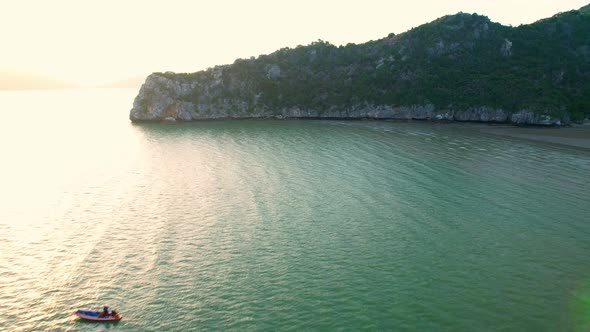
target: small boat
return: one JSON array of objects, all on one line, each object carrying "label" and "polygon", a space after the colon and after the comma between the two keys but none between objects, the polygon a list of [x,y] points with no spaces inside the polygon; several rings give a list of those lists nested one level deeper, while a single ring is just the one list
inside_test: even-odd
[{"label": "small boat", "polygon": [[118,313],[114,315],[109,314],[109,315],[103,317],[99,317],[99,316],[101,312],[99,311],[75,310],[77,311],[72,312],[72,314],[77,316],[82,319],[94,321],[118,321],[122,319],[122,315],[118,314]]}]

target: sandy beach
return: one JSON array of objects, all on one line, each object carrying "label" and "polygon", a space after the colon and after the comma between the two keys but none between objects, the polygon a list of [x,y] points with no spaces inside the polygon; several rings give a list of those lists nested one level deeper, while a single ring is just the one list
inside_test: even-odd
[{"label": "sandy beach", "polygon": [[504,126],[483,126],[479,128],[480,132],[491,134],[542,142],[562,145],[590,150],[590,124],[586,124],[582,125],[576,125],[569,127],[550,127],[546,128],[540,127],[526,127]]}]

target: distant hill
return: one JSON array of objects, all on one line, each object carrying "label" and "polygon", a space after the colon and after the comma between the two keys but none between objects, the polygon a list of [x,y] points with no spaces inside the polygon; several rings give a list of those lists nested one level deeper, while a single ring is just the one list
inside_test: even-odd
[{"label": "distant hill", "polygon": [[75,88],[79,86],[76,84],[59,80],[43,75],[23,71],[4,69],[0,69],[0,90],[18,90],[41,89],[54,89]]},{"label": "distant hill", "polygon": [[139,76],[131,78],[130,78],[109,83],[98,85],[95,87],[102,88],[138,88],[142,85],[145,80],[146,76]]},{"label": "distant hill", "polygon": [[391,34],[385,38],[357,45],[353,44],[338,47],[322,40],[295,49],[285,48],[268,55],[237,60],[233,63],[190,74],[156,73],[149,76],[136,99],[130,117],[133,121],[192,120],[216,118],[246,118],[250,117],[439,119],[444,120],[491,122],[509,122],[519,124],[560,124],[590,116],[590,5],[580,9],[558,14],[531,24],[511,27],[492,22],[485,16],[461,13],[445,16],[399,35]]},{"label": "distant hill", "polygon": [[[85,87],[88,88],[88,86],[83,86],[73,83],[52,78],[44,75],[28,72],[15,70],[3,69],[0,68],[0,90],[19,90],[42,89],[68,89]],[[138,76],[122,80],[91,86],[89,88],[139,88],[145,80],[145,76]]]}]

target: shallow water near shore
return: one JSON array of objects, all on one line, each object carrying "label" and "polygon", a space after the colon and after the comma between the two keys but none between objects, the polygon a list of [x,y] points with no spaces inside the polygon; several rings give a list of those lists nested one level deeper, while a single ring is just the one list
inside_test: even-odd
[{"label": "shallow water near shore", "polygon": [[[590,153],[584,150],[483,133],[469,125],[367,121],[239,121],[135,125],[127,121],[135,90],[0,92],[0,109],[4,115],[26,114],[30,121],[3,121],[0,133],[0,147],[3,154],[0,178],[0,330],[29,331],[97,331],[280,330],[541,331],[582,331],[590,329],[590,188]],[[105,304],[115,308],[125,317],[118,324],[75,321],[69,313],[76,309],[98,309]]]},{"label": "shallow water near shore", "polygon": [[572,124],[571,126],[563,128],[557,127],[519,127],[504,125],[484,126],[480,126],[480,131],[484,133],[504,136],[527,140],[576,148],[590,151],[590,124]]}]

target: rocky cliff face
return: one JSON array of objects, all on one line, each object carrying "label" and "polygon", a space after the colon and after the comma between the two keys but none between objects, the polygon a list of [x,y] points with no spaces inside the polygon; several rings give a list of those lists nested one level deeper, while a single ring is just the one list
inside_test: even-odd
[{"label": "rocky cliff face", "polygon": [[[263,92],[253,93],[255,101],[251,102],[233,98],[215,98],[218,94],[216,87],[222,83],[215,80],[209,82],[198,80],[187,82],[166,77],[160,74],[152,74],[147,78],[134,102],[129,118],[135,122],[159,122],[192,121],[222,119],[243,119],[262,118],[287,119],[291,118],[332,119],[368,119],[419,120],[497,123],[510,123],[520,125],[536,125],[557,126],[569,123],[567,113],[560,117],[523,110],[516,112],[510,112],[485,106],[473,107],[463,111],[448,109],[436,109],[433,104],[400,106],[386,105],[377,105],[365,102],[355,104],[345,108],[333,107],[326,109],[313,109],[297,107],[287,107],[271,109],[265,105],[258,105],[255,97]],[[196,93],[200,95],[200,102],[193,103],[186,98]],[[220,76],[219,72],[224,68],[218,67],[212,70],[213,77]]]},{"label": "rocky cliff face", "polygon": [[190,74],[156,73],[149,76],[141,88],[130,113],[131,121],[187,121],[212,119],[273,118],[407,119],[507,123],[526,125],[559,125],[569,123],[571,117],[577,121],[590,116],[590,17],[586,7],[528,25],[512,28],[492,22],[486,17],[461,13],[441,18],[399,35],[391,34],[385,38],[358,45],[353,44],[337,47],[321,40],[308,45],[282,49],[267,55],[237,60],[233,63]]}]

